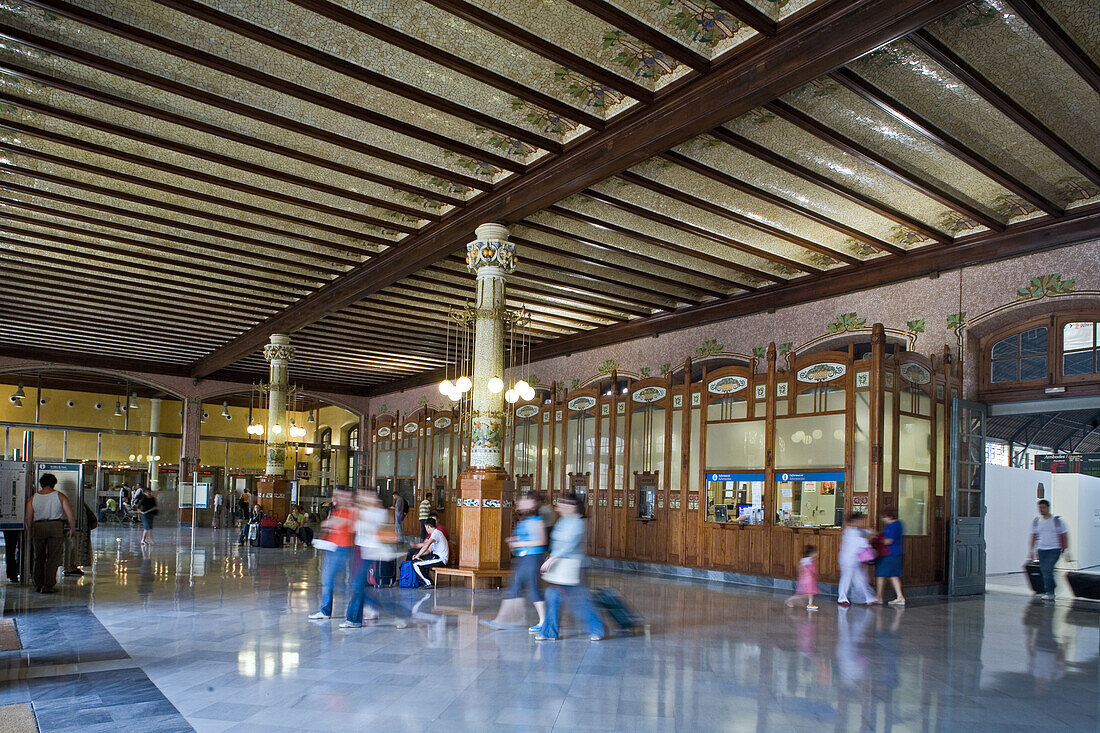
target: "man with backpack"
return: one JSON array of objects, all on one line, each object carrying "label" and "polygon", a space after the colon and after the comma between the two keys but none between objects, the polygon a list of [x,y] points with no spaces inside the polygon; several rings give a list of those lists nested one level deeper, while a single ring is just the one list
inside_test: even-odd
[{"label": "man with backpack", "polygon": [[1038,502],[1039,516],[1033,519],[1029,547],[1029,557],[1038,559],[1040,572],[1043,582],[1043,590],[1039,597],[1043,600],[1053,600],[1055,596],[1055,585],[1054,568],[1063,551],[1068,548],[1068,534],[1064,523],[1060,517],[1051,515],[1049,501],[1041,498]]},{"label": "man with backpack", "polygon": [[394,527],[398,543],[405,543],[405,538],[403,531],[402,523],[408,512],[409,508],[408,503],[400,493],[395,493],[393,506],[395,514],[395,522]]}]

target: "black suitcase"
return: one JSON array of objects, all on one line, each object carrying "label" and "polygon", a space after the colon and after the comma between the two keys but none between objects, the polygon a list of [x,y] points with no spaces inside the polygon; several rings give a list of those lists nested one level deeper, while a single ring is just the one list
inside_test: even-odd
[{"label": "black suitcase", "polygon": [[262,548],[276,548],[281,546],[282,537],[278,527],[265,527],[261,526],[259,529],[259,546]]},{"label": "black suitcase", "polygon": [[1100,574],[1094,573],[1076,572],[1067,572],[1067,579],[1075,597],[1094,600],[1100,600]]},{"label": "black suitcase", "polygon": [[600,587],[593,592],[597,604],[609,614],[622,633],[632,633],[640,626],[641,620],[633,611],[629,609],[620,593],[609,587]]},{"label": "black suitcase", "polygon": [[1024,569],[1033,591],[1036,593],[1041,593],[1044,591],[1043,580],[1041,575],[1039,563],[1036,561],[1030,561],[1024,565]]},{"label": "black suitcase", "polygon": [[386,561],[376,560],[369,563],[371,563],[368,573],[367,581],[369,585],[380,587],[390,587],[396,584],[397,576],[397,560]]}]

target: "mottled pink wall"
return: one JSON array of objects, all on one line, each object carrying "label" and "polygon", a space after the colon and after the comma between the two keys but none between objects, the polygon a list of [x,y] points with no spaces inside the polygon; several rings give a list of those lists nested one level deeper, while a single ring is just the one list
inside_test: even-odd
[{"label": "mottled pink wall", "polygon": [[[936,278],[921,278],[764,313],[586,351],[533,364],[530,371],[546,385],[555,380],[568,386],[574,378],[583,382],[597,374],[598,367],[609,359],[618,363],[620,370],[636,373],[646,366],[657,376],[663,363],[680,364],[706,340],[715,339],[729,352],[752,353],[752,348],[790,342],[796,347],[827,332],[827,324],[843,313],[854,312],[869,325],[879,321],[889,328],[905,330],[907,321],[925,318],[925,332],[918,336],[914,350],[925,354],[940,353],[946,343],[956,350],[956,337],[947,327],[947,316],[964,310],[968,319],[1002,305],[1017,302],[1017,288],[1026,286],[1031,277],[1059,273],[1066,279],[1074,279],[1077,291],[1100,291],[1100,241],[1093,241],[1032,255],[942,273]],[[371,401],[372,412],[379,412],[384,404],[390,412],[415,410],[423,396],[435,407],[445,400],[433,385],[375,397]],[[1073,297],[1061,301],[1067,307],[1080,307],[1084,299]],[[974,383],[973,373],[967,370],[968,386]],[[1026,305],[1014,313],[1029,312]]]}]

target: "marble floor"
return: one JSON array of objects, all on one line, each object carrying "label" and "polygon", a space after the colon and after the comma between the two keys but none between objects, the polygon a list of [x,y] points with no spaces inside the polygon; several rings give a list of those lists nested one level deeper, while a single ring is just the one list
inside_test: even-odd
[{"label": "marble floor", "polygon": [[190,530],[159,529],[154,549],[143,552],[136,531],[106,526],[94,532],[95,565],[82,579],[64,579],[59,595],[41,596],[21,586],[0,586],[6,616],[15,618],[25,649],[0,653],[0,704],[31,702],[42,731],[359,731],[748,731],[814,729],[885,731],[1100,730],[1100,606],[1069,601],[1041,604],[1020,593],[996,592],[966,600],[919,599],[906,608],[838,608],[826,599],[818,613],[785,609],[778,593],[722,585],[611,574],[594,574],[593,582],[618,588],[649,625],[644,634],[592,643],[568,621],[561,642],[536,644],[525,631],[492,631],[477,622],[494,615],[501,592],[460,589],[383,591],[412,611],[415,623],[401,630],[383,619],[353,630],[306,620],[319,598],[317,557],[311,548],[239,549],[230,533],[199,530],[192,547]]}]

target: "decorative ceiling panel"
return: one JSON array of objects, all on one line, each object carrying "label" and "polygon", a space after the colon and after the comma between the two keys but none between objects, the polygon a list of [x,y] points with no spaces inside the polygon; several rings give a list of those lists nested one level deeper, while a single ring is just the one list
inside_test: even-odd
[{"label": "decorative ceiling panel", "polygon": [[338,4],[401,32],[481,65],[488,69],[567,102],[579,108],[607,118],[636,105],[636,100],[618,90],[609,88],[576,71],[534,54],[504,37],[498,36],[465,20],[419,0],[337,0]]},{"label": "decorative ceiling panel", "polygon": [[611,0],[612,3],[652,26],[659,31],[680,43],[712,59],[714,59],[760,34],[733,13],[718,6],[708,0]]},{"label": "decorative ceiling panel", "polygon": [[1084,0],[1040,0],[1038,4],[1042,6],[1090,57],[1094,63],[1100,65],[1100,9],[1094,1]]},{"label": "decorative ceiling panel", "polygon": [[1002,1],[981,0],[930,25],[928,30],[956,50],[987,77],[1094,163],[1100,163],[1100,96],[1057,55],[1023,19],[1014,13],[1010,5]]},{"label": "decorative ceiling panel", "polygon": [[820,0],[746,0],[751,4],[774,19],[781,20],[789,17],[795,13],[816,3],[820,3]]},{"label": "decorative ceiling panel", "polygon": [[[850,64],[849,68],[874,85],[935,122],[977,153],[983,155],[1044,196],[1064,204],[1071,203],[1062,181],[1084,178],[1049,149],[997,110],[988,102],[907,41],[899,41],[879,49]],[[1002,215],[1019,216],[1027,207],[1019,208],[1008,199],[994,203],[994,209]]]}]

